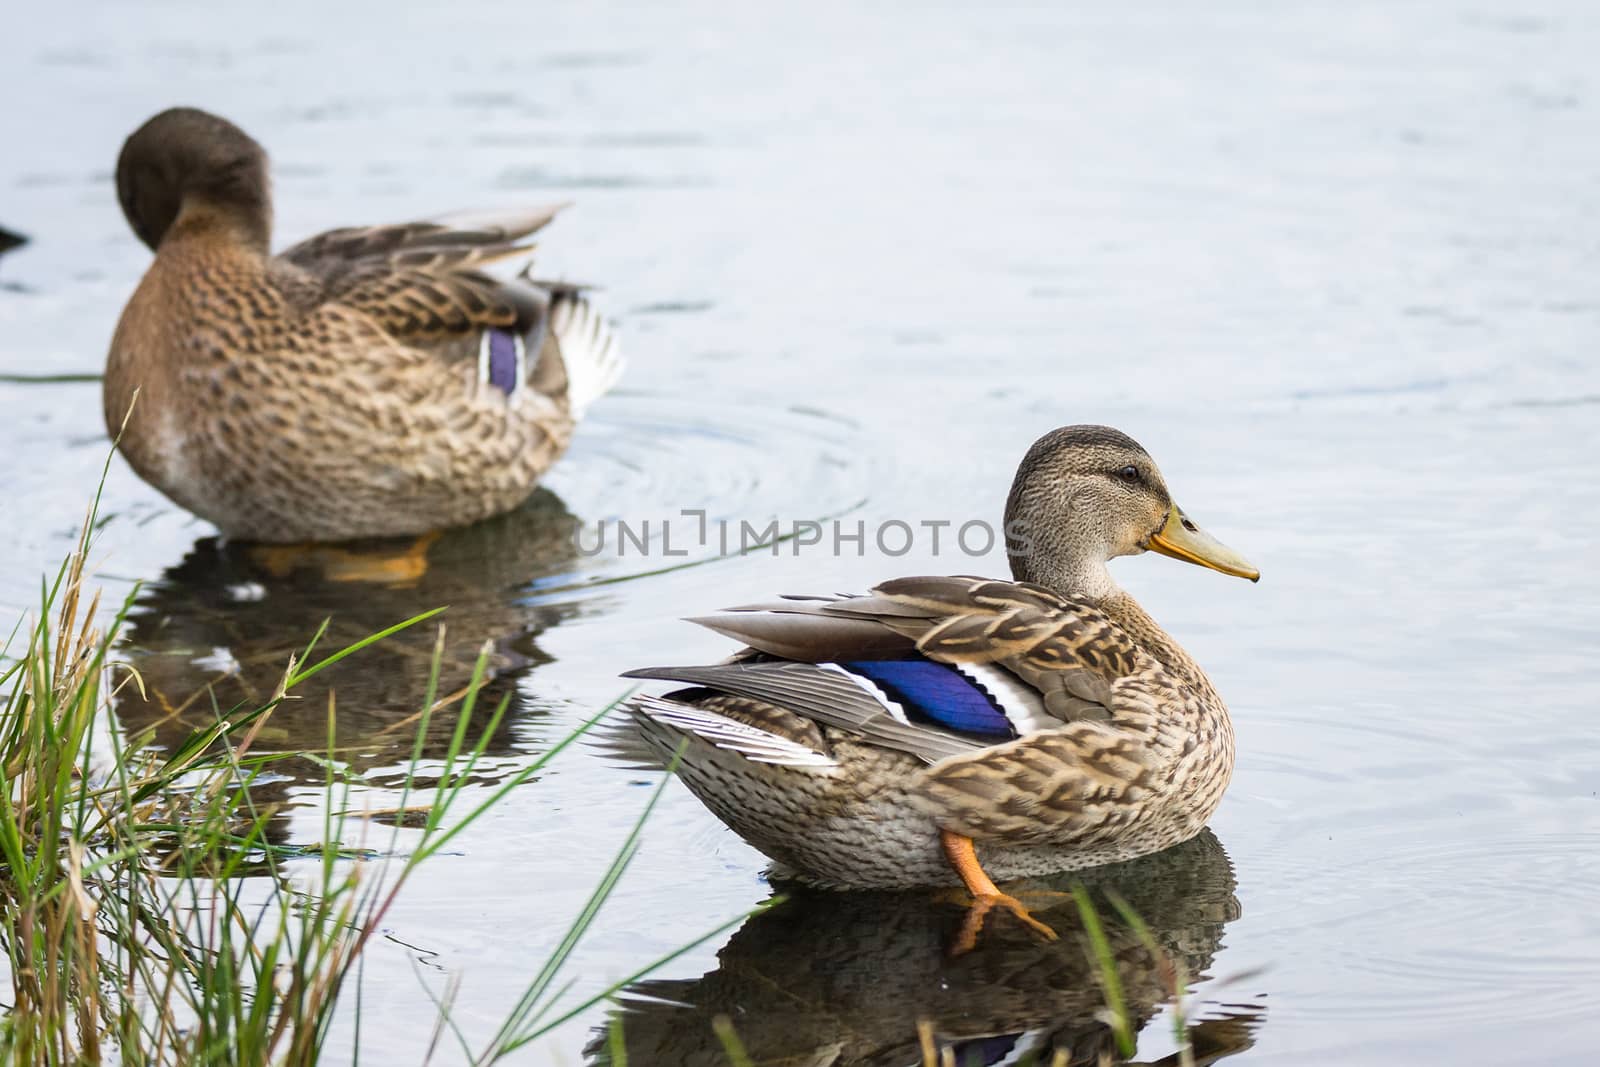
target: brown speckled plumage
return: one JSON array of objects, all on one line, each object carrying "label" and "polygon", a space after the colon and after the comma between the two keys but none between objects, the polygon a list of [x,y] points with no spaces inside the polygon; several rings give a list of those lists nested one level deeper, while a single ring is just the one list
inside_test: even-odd
[{"label": "brown speckled plumage", "polygon": [[[954,875],[941,848],[940,831],[972,838],[990,875],[1001,880],[1092,866],[1147,854],[1194,837],[1215,811],[1231,775],[1235,741],[1226,708],[1204,672],[1105,572],[1106,559],[1152,548],[1250,578],[1254,570],[1196,528],[1173,504],[1149,456],[1116,431],[1087,426],[1055,432],[1028,454],[1008,506],[1007,527],[1027,532],[1035,547],[1012,558],[1016,581],[944,577],[905,578],[883,583],[861,597],[800,598],[728,612],[700,621],[751,646],[728,664],[698,668],[651,668],[633,675],[686,682],[698,688],[633,701],[632,727],[660,761],[689,739],[677,773],[722,820],[800,881],[842,888],[893,888],[953,881]],[[1013,740],[981,738],[901,716],[830,664],[917,656],[970,671],[991,694],[1012,693]]]},{"label": "brown speckled plumage", "polygon": [[[485,218],[334,230],[270,256],[271,213],[264,151],[232,123],[193,109],[172,109],[153,118],[129,139],[118,162],[118,193],[134,232],[157,253],[125,309],[109,350],[104,392],[106,425],[135,471],[174,500],[236,538],[267,541],[319,541],[411,534],[472,522],[517,506],[566,447],[581,407],[609,385],[620,365],[606,329],[572,287],[490,277],[480,268],[529,250],[521,240],[551,221],[555,208]],[[522,340],[524,374],[508,389],[484,381],[479,353],[490,328]]]}]

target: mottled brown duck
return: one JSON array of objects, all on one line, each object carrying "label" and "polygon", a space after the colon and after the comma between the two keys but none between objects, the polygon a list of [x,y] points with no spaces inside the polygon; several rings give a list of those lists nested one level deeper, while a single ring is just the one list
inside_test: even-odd
[{"label": "mottled brown duck", "polygon": [[195,109],[175,108],[154,116],[128,139],[117,162],[116,187],[127,221],[156,256],[123,312],[110,347],[104,386],[105,422],[134,471],[169,497],[237,540],[311,542],[423,534],[505,512],[522,502],[565,448],[584,409],[612,385],[622,366],[612,333],[576,286],[484,274],[485,265],[530,253],[524,239],[549,223],[559,208],[331,230],[273,255],[267,156],[262,147],[229,121]]},{"label": "mottled brown duck", "polygon": [[1048,433],[1030,448],[1015,477],[1004,514],[1014,582],[967,577],[908,577],[885,582],[864,596],[794,597],[694,620],[749,646],[722,665],[635,670],[629,676],[674,681],[691,687],[629,702],[632,755],[664,763],[681,750],[678,775],[712,812],[777,864],[778,873],[827,888],[899,888],[962,881],[975,898],[972,935],[996,904],[1031,922],[1026,910],[993,882],[1105,864],[1152,853],[1197,835],[1215,810],[1232,773],[1235,741],[1226,706],[1200,665],[1110,577],[1108,560],[1149,550],[1255,581],[1257,569],[1196,526],[1174,503],[1154,460],[1134,440],[1107,426],[1071,426]]}]

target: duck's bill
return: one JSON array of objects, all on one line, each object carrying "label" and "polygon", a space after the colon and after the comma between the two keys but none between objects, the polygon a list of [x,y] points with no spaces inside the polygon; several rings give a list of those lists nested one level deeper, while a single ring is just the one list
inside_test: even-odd
[{"label": "duck's bill", "polygon": [[1258,581],[1260,576],[1259,571],[1246,559],[1201,529],[1174,503],[1164,524],[1150,539],[1147,548],[1161,554],[1218,571],[1222,573]]}]

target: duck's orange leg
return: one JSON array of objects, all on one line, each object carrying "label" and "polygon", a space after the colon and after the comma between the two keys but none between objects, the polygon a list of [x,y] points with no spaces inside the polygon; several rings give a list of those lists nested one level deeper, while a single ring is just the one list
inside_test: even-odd
[{"label": "duck's orange leg", "polygon": [[942,848],[949,863],[962,879],[973,900],[961,933],[954,948],[955,954],[962,954],[973,948],[987,916],[996,907],[1004,908],[1046,939],[1055,940],[1058,936],[1051,927],[1033,917],[1022,903],[1010,895],[1002,893],[981,867],[971,838],[942,829],[940,837]]}]

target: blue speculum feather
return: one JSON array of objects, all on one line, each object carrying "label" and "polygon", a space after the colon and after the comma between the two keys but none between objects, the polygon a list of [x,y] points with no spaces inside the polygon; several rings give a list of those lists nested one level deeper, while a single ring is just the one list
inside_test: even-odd
[{"label": "blue speculum feather", "polygon": [[844,669],[875,682],[890,699],[900,704],[910,716],[923,718],[945,728],[986,737],[1008,738],[1018,736],[1015,728],[992,698],[968,677],[953,667],[924,659],[900,659],[840,663]]},{"label": "blue speculum feather", "polygon": [[489,335],[488,381],[509,396],[517,387],[517,339],[512,332],[497,328],[490,328]]}]

